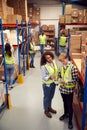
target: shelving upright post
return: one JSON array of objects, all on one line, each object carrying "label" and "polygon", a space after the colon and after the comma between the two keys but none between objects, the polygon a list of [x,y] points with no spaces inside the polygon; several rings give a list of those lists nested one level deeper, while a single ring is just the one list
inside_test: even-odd
[{"label": "shelving upright post", "polygon": [[24,25],[25,27],[25,23],[26,22],[22,21],[22,45],[23,49],[22,47],[23,51],[23,75],[25,76],[26,69],[25,66],[25,50],[24,49],[25,45],[25,41],[24,38],[25,40],[24,35],[25,29]]},{"label": "shelving upright post", "polygon": [[26,57],[27,63],[27,68],[29,71],[29,45],[31,34],[30,30],[31,28],[31,24],[29,23],[27,23],[27,39],[26,46],[27,44],[26,48],[27,58]]},{"label": "shelving upright post", "polygon": [[19,33],[18,24],[18,20],[16,20],[16,26],[17,38],[18,50],[18,68],[19,74],[21,74],[20,65],[20,53],[19,40]]},{"label": "shelving upright post", "polygon": [[56,48],[57,46],[57,52],[56,52],[58,56],[59,54],[59,46],[60,34],[60,23],[58,23],[58,38]]},{"label": "shelving upright post", "polygon": [[70,53],[69,55],[70,49],[70,37],[71,37],[69,29],[68,30],[68,35],[67,42],[68,46],[67,51],[68,58],[70,61]]},{"label": "shelving upright post", "polygon": [[86,114],[87,102],[87,55],[86,57],[86,68],[85,77],[84,90],[84,96],[83,107],[82,120],[82,129],[80,130],[84,130],[86,119]]},{"label": "shelving upright post", "polygon": [[[60,35],[60,31],[61,27],[60,29],[60,23],[58,23],[58,34],[57,47],[57,55],[59,55],[59,45]],[[64,15],[65,7],[65,3],[63,1],[62,6],[62,15]]]},{"label": "shelving upright post", "polygon": [[7,104],[9,104],[8,97],[9,93],[8,95],[8,85],[7,81],[6,70],[5,72],[6,68],[6,64],[5,55],[4,51],[5,53],[4,42],[4,36],[3,32],[2,19],[0,19],[0,24],[1,36],[2,50],[2,54],[4,61],[4,76],[5,80],[6,94],[6,98],[5,96],[6,100],[6,104],[9,109],[9,105]]}]

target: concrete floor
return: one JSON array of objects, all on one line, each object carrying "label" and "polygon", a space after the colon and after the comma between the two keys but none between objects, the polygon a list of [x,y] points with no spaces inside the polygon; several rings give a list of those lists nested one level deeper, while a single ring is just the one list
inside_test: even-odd
[{"label": "concrete floor", "polygon": [[[13,107],[12,109],[7,109],[0,114],[0,130],[68,130],[68,124],[67,126],[68,121],[67,119],[64,121],[59,121],[59,117],[63,114],[63,107],[62,100],[60,94],[59,89],[57,86],[56,89],[55,95],[53,101],[53,106],[51,106],[57,110],[57,114],[56,115],[52,115],[52,117],[51,119],[47,118],[44,114],[43,107],[43,93],[42,88],[41,79],[40,62],[40,55],[39,51],[36,55],[35,60],[35,66],[37,67],[26,72],[26,76],[24,78],[24,83],[22,84],[21,85],[16,83],[14,88],[13,89],[9,91],[9,93],[11,96],[11,103]],[[74,116],[73,118],[73,123],[74,127],[73,130],[77,130],[76,122],[75,121]]]}]

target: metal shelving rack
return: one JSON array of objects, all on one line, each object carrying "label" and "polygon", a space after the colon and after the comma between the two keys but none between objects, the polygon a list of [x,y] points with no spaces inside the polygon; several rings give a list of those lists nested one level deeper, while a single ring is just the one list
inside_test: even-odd
[{"label": "metal shelving rack", "polygon": [[16,20],[16,27],[17,37],[18,49],[18,69],[19,73],[18,71],[19,75],[21,73],[20,66],[20,53],[19,40],[19,33],[18,24],[18,20]]},{"label": "metal shelving rack", "polygon": [[4,35],[3,30],[8,28],[13,29],[11,28],[15,28],[17,32],[17,42],[18,44],[17,45],[13,45],[14,48],[18,48],[18,62],[19,68],[18,69],[19,73],[21,73],[20,70],[20,55],[19,42],[19,34],[18,27],[22,25],[17,23],[19,22],[17,21],[16,20],[16,24],[4,24],[2,23],[2,19],[0,19],[0,25],[1,37],[1,41],[2,45],[1,43],[0,48],[2,48],[2,54],[4,61],[4,78],[6,79],[4,79],[6,91],[5,97],[5,101],[4,105],[0,107],[0,112],[6,107],[10,109],[11,107],[12,109],[12,107],[9,100],[10,100],[10,94],[8,92],[8,86],[7,81],[6,70],[5,72],[6,68],[5,56],[5,52],[4,54],[5,51],[4,44]]},{"label": "metal shelving rack", "polygon": [[[86,125],[85,127],[86,117],[86,108],[87,100],[87,96],[86,91],[87,93],[87,78],[86,80],[87,74],[86,75],[87,72],[85,72],[86,78],[85,76],[85,81],[84,83],[84,78],[82,77],[81,72],[80,73],[78,68],[79,77],[80,81],[79,86],[83,87],[84,89],[84,101],[81,101],[79,100],[77,95],[75,95],[75,101],[76,99],[78,103],[78,111],[77,109],[77,108],[74,107],[76,107],[75,104],[73,104],[74,113],[75,115],[78,128],[80,130],[86,130],[87,128],[85,129]],[[70,25],[80,26],[87,25],[87,24],[82,24],[84,23],[78,24],[79,23],[75,24],[69,24],[65,23],[67,24],[60,24],[63,25],[72,26]],[[70,34],[69,32],[68,41],[68,53],[69,55],[70,47]],[[75,64],[76,66],[76,64],[71,56],[70,58],[73,62]],[[78,117],[78,112],[79,110],[79,116],[80,116],[82,117]],[[86,68],[87,66],[87,59],[86,61]],[[83,106],[82,103],[81,102],[83,102]]]},{"label": "metal shelving rack", "polygon": [[85,77],[84,90],[84,98],[83,105],[82,118],[82,129],[80,130],[86,130],[87,128],[87,126],[85,129],[86,117],[87,112],[86,114],[87,102],[87,55],[86,58],[86,68]]},{"label": "metal shelving rack", "polygon": [[[4,74],[5,82],[6,94],[5,99],[6,97],[5,104],[6,102],[5,106],[9,107],[8,104],[8,94],[9,96],[8,91],[8,86],[7,82],[6,71],[5,72],[6,68],[6,64],[5,60],[6,62],[5,58],[5,54],[4,51],[5,53],[4,42],[4,37],[3,30],[2,19],[0,19],[0,26],[1,36],[2,50],[2,54],[4,61]],[[3,106],[1,106],[0,111],[3,111],[1,110],[5,107]]]},{"label": "metal shelving rack", "polygon": [[[78,68],[77,66],[80,81],[79,85],[84,88],[83,102],[79,100],[81,99],[78,98],[78,96],[76,93],[74,97],[75,103],[78,102],[78,106],[76,109],[77,104],[73,104],[74,114],[76,119],[78,130],[87,130],[86,120],[86,116],[87,112],[86,114],[87,104],[87,56],[86,59],[86,67],[85,78],[85,82],[84,79],[81,74],[81,73]],[[60,27],[63,26],[67,26],[65,25],[70,26],[75,25],[76,26],[80,26],[87,25],[87,24],[82,24],[84,23],[78,24],[79,23],[75,24],[69,24],[65,23],[67,24],[62,24],[58,23],[58,43],[56,44],[60,45],[58,44],[59,42],[59,38],[60,34],[59,36]],[[68,49],[67,52],[69,56],[70,48],[70,34],[68,31]],[[71,59],[72,61],[76,66],[76,64],[73,59],[72,57],[69,57],[70,61]],[[62,10],[62,14],[64,14],[64,5],[63,3]],[[79,1],[77,0],[73,0],[70,2]]]},{"label": "metal shelving rack", "polygon": [[25,46],[26,39],[25,41],[25,36],[24,35],[26,27],[26,24],[23,20],[21,26],[22,24],[21,28],[22,26],[21,30],[22,28],[22,45],[23,49],[22,47],[23,60],[23,74],[25,77],[26,68],[25,61],[26,57],[25,59],[26,53],[25,51],[27,50],[24,49],[26,45]]}]

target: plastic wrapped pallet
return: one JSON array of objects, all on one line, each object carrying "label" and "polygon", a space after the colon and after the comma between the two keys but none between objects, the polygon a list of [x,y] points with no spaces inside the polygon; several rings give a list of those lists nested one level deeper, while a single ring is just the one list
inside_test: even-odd
[{"label": "plastic wrapped pallet", "polygon": [[0,83],[0,106],[3,104],[4,100],[5,88],[5,86],[1,80]]}]

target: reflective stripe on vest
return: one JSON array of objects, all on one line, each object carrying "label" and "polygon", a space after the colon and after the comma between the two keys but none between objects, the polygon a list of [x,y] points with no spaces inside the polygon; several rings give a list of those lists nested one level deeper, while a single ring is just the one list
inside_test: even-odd
[{"label": "reflective stripe on vest", "polygon": [[46,44],[46,35],[42,35],[44,36],[40,35],[39,38],[40,44]]},{"label": "reflective stripe on vest", "polygon": [[[55,61],[53,61],[54,67],[53,69],[49,64],[46,64],[45,66],[48,72],[48,75],[47,76],[49,77],[54,74],[56,75],[56,77],[55,82],[58,78],[58,69],[56,64]],[[54,80],[49,80],[47,81],[43,80],[42,79],[43,83],[48,84],[50,84],[54,82]]]},{"label": "reflective stripe on vest", "polygon": [[10,58],[8,55],[5,56],[6,60],[6,64],[14,64],[15,62],[14,57],[11,56]]},{"label": "reflective stripe on vest", "polygon": [[61,36],[60,38],[59,45],[62,46],[66,46],[66,37],[65,36]]},{"label": "reflective stripe on vest", "polygon": [[30,55],[31,54],[35,53],[34,47],[35,45],[31,42],[30,41],[30,46],[31,50],[29,50]]},{"label": "reflective stripe on vest", "polygon": [[[72,80],[71,67],[72,66],[68,66],[66,70],[65,71],[64,73],[64,67],[62,67],[61,74],[62,79],[67,83],[67,82],[71,82]],[[73,85],[65,85],[66,88],[74,88],[75,86],[75,84],[71,84]],[[60,86],[63,86],[63,84],[60,84]]]}]

